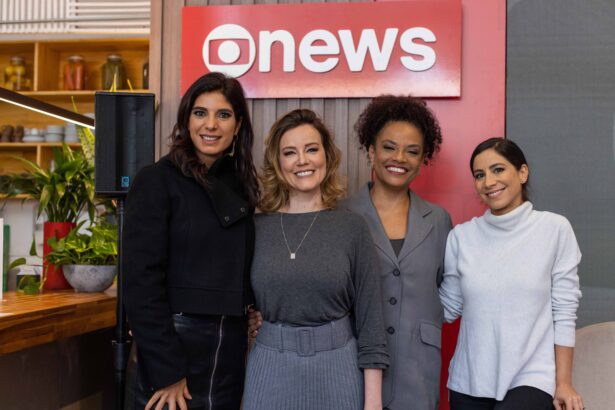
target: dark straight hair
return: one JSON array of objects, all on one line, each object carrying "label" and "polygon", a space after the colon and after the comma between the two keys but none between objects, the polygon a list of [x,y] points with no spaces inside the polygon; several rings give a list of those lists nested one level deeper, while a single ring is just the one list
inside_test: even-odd
[{"label": "dark straight hair", "polygon": [[241,125],[232,145],[227,150],[226,155],[234,151],[232,158],[235,170],[244,187],[245,193],[249,202],[254,208],[257,204],[259,199],[258,184],[252,156],[252,150],[254,135],[243,89],[238,80],[217,72],[213,72],[204,75],[199,78],[191,85],[183,96],[178,107],[177,120],[170,137],[171,141],[170,154],[171,159],[184,175],[193,177],[203,186],[207,187],[207,166],[199,161],[190,136],[189,122],[192,109],[197,98],[204,93],[219,92],[223,94],[232,107],[237,121],[241,121]]},{"label": "dark straight hair", "polygon": [[[473,174],[474,170],[474,161],[476,156],[489,149],[494,149],[497,153],[503,157],[509,162],[519,171],[524,164],[529,167],[527,161],[523,152],[517,144],[511,140],[500,137],[494,137],[486,140],[477,145],[472,154],[470,160],[470,169]],[[522,184],[522,197],[525,202],[529,199],[528,193],[529,187],[529,174],[528,178],[524,184]]]}]

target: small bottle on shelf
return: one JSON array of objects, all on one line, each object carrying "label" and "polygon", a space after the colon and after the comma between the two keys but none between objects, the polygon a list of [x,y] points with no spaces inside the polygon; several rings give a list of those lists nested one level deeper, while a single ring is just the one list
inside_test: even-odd
[{"label": "small bottle on shelf", "polygon": [[31,80],[27,77],[26,72],[25,59],[20,56],[11,56],[10,63],[4,70],[4,87],[14,91],[26,91],[30,89],[31,85]]},{"label": "small bottle on shelf", "polygon": [[14,132],[14,127],[11,125],[6,124],[1,127],[0,132],[0,142],[4,143],[11,142],[12,137]]},{"label": "small bottle on shelf", "polygon": [[85,66],[83,57],[79,55],[73,55],[68,58],[68,61],[64,68],[64,90],[85,90]]},{"label": "small bottle on shelf", "polygon": [[[125,71],[121,56],[117,54],[112,54],[107,56],[107,62],[101,67],[102,86],[103,90],[108,90],[112,88],[119,89],[125,89]],[[115,82],[115,88],[114,85],[114,80]]]}]

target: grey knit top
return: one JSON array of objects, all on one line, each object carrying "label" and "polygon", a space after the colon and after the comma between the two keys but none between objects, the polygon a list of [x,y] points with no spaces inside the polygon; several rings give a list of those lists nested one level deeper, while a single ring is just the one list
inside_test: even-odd
[{"label": "grey knit top", "polygon": [[256,239],[251,278],[257,306],[266,321],[294,326],[311,326],[323,324],[350,315],[354,324],[358,341],[358,361],[361,368],[385,368],[389,365],[382,314],[380,287],[375,250],[368,228],[361,217],[345,210],[322,210],[319,214],[305,239],[296,253],[296,259],[291,259],[282,233],[281,216],[289,249],[294,253],[314,219],[315,212],[296,214],[283,213],[259,214],[255,217]]}]

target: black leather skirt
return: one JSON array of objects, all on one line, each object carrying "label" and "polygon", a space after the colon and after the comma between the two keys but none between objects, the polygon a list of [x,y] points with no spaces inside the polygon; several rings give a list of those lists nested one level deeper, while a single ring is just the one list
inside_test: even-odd
[{"label": "black leather skirt", "polygon": [[[246,318],[228,316],[175,314],[173,318],[176,331],[188,356],[189,373],[187,377],[187,385],[193,400],[186,400],[190,409],[207,410],[238,410],[241,404],[244,382],[247,348],[247,337]],[[133,344],[127,368],[125,410],[143,410],[153,393],[148,391],[142,370],[137,362],[137,346]]]}]

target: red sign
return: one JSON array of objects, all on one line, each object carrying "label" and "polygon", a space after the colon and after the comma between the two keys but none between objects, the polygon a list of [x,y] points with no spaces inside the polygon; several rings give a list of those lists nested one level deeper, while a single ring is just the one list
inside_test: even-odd
[{"label": "red sign", "polygon": [[221,71],[240,80],[249,98],[341,97],[370,97],[386,93],[401,93],[424,97],[443,97],[460,96],[461,56],[461,0],[440,0],[435,1],[252,5],[184,7],[182,25],[182,93],[196,79],[207,72]]}]

